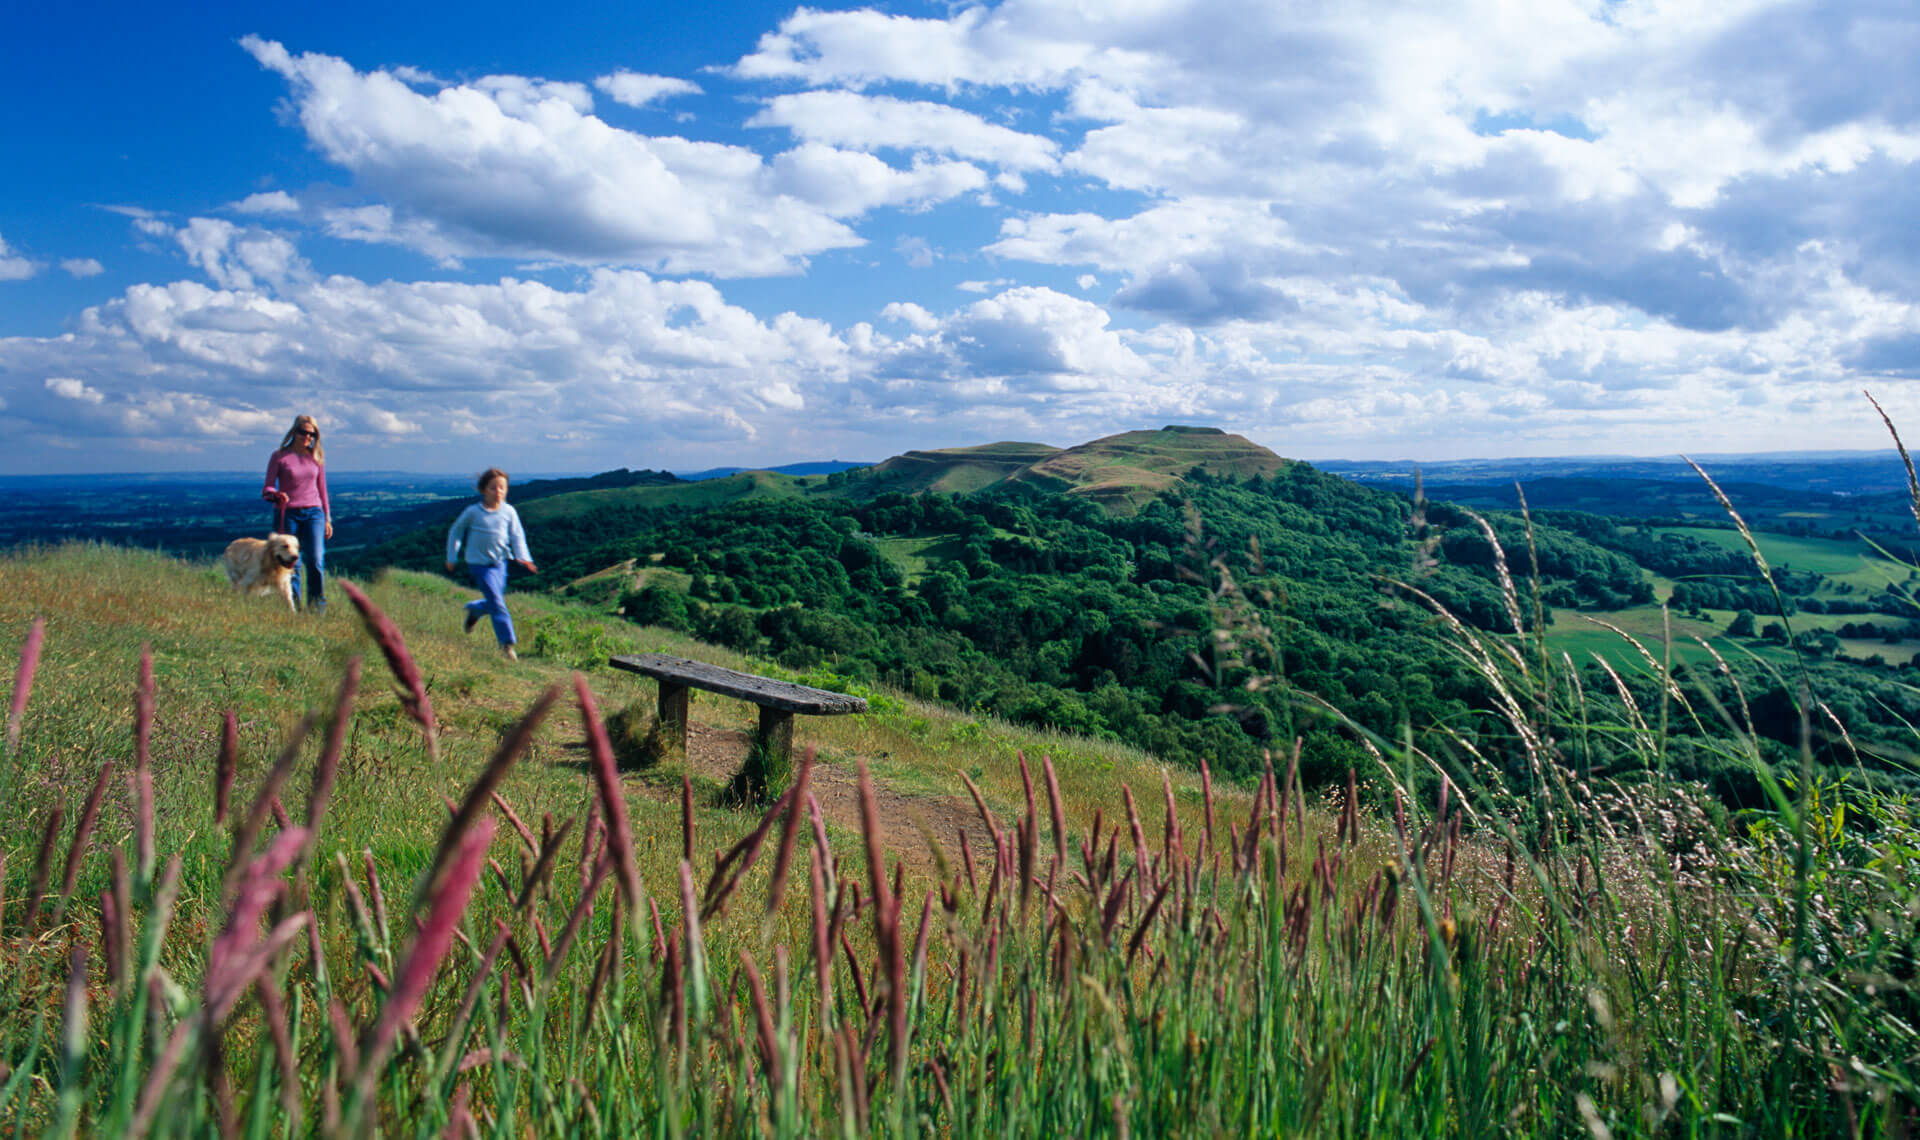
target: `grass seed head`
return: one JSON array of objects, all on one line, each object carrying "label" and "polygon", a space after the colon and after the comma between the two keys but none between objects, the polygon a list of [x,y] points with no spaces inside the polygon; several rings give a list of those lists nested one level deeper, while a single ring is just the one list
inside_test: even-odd
[{"label": "grass seed head", "polygon": [[364,592],[350,582],[342,580],[339,584],[359,613],[368,632],[379,648],[399,686],[403,709],[422,727],[431,759],[438,760],[438,728],[424,679],[397,626]]},{"label": "grass seed head", "polygon": [[7,744],[9,752],[17,751],[26,707],[29,702],[35,676],[44,645],[46,617],[35,617],[20,651],[11,698],[7,728]]}]

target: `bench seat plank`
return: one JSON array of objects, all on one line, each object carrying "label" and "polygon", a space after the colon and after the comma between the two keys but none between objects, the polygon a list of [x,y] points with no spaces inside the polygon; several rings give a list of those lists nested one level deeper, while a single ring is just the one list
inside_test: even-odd
[{"label": "bench seat plank", "polygon": [[863,698],[756,676],[702,662],[655,653],[610,657],[609,663],[612,667],[649,676],[671,685],[698,688],[785,712],[809,715],[835,715],[866,712],[868,703]]}]

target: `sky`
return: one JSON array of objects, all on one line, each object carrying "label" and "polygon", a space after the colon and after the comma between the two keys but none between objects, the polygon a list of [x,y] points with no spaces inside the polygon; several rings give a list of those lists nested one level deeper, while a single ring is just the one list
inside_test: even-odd
[{"label": "sky", "polygon": [[1050,0],[809,8],[767,3],[111,4],[14,4],[0,18],[0,474],[261,467],[296,413],[319,418],[331,467],[456,472],[491,463],[547,472],[881,459],[908,449],[1027,439],[1061,446],[1166,423],[1219,426],[1295,458],[1399,459],[1875,448],[1888,442],[1863,388],[1920,437],[1920,8],[1909,0],[1323,3],[1223,0]]}]

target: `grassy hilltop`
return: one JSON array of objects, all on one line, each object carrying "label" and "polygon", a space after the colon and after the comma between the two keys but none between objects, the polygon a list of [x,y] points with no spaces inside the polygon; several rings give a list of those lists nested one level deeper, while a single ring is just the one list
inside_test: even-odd
[{"label": "grassy hilltop", "polygon": [[[370,596],[407,645],[371,638],[341,597],[323,621],[233,599],[209,565],[92,546],[0,556],[0,651],[23,661],[0,778],[0,1115],[21,1134],[782,1135],[1896,1135],[1920,1125],[1914,968],[1920,948],[1920,837],[1913,805],[1870,781],[1832,782],[1769,762],[1748,733],[1720,743],[1770,788],[1769,805],[1729,820],[1663,772],[1669,719],[1701,714],[1693,681],[1644,709],[1615,704],[1543,655],[1511,655],[1503,638],[1454,626],[1454,649],[1495,684],[1527,769],[1504,771],[1485,753],[1427,754],[1381,736],[1342,786],[1309,796],[1285,753],[1248,788],[1228,788],[1107,744],[1027,733],[871,688],[872,713],[799,725],[819,762],[765,814],[714,802],[749,722],[749,706],[699,696],[686,768],[618,770],[615,741],[644,730],[650,685],[590,668],[579,691],[554,685],[613,650],[661,649],[777,673],[780,668],[544,597],[515,596],[528,657],[512,667],[457,629],[459,591],[431,576],[396,573],[370,584]],[[1632,764],[1656,778],[1624,787],[1595,774]],[[389,676],[380,645],[407,657]]]}]

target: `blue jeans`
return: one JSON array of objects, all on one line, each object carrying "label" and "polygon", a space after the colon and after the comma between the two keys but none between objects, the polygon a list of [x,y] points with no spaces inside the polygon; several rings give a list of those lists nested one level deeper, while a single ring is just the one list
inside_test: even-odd
[{"label": "blue jeans", "polygon": [[[308,609],[323,613],[326,608],[324,585],[326,516],[319,507],[287,508],[276,522],[276,532],[290,534],[298,540],[310,598]],[[300,566],[296,566],[292,582],[292,595],[297,607],[302,595]]]},{"label": "blue jeans", "polygon": [[504,599],[504,592],[507,580],[507,564],[503,561],[491,564],[468,563],[467,568],[472,579],[484,596],[467,604],[466,609],[469,617],[484,613],[489,616],[499,645],[512,647],[516,642],[514,627]]}]

